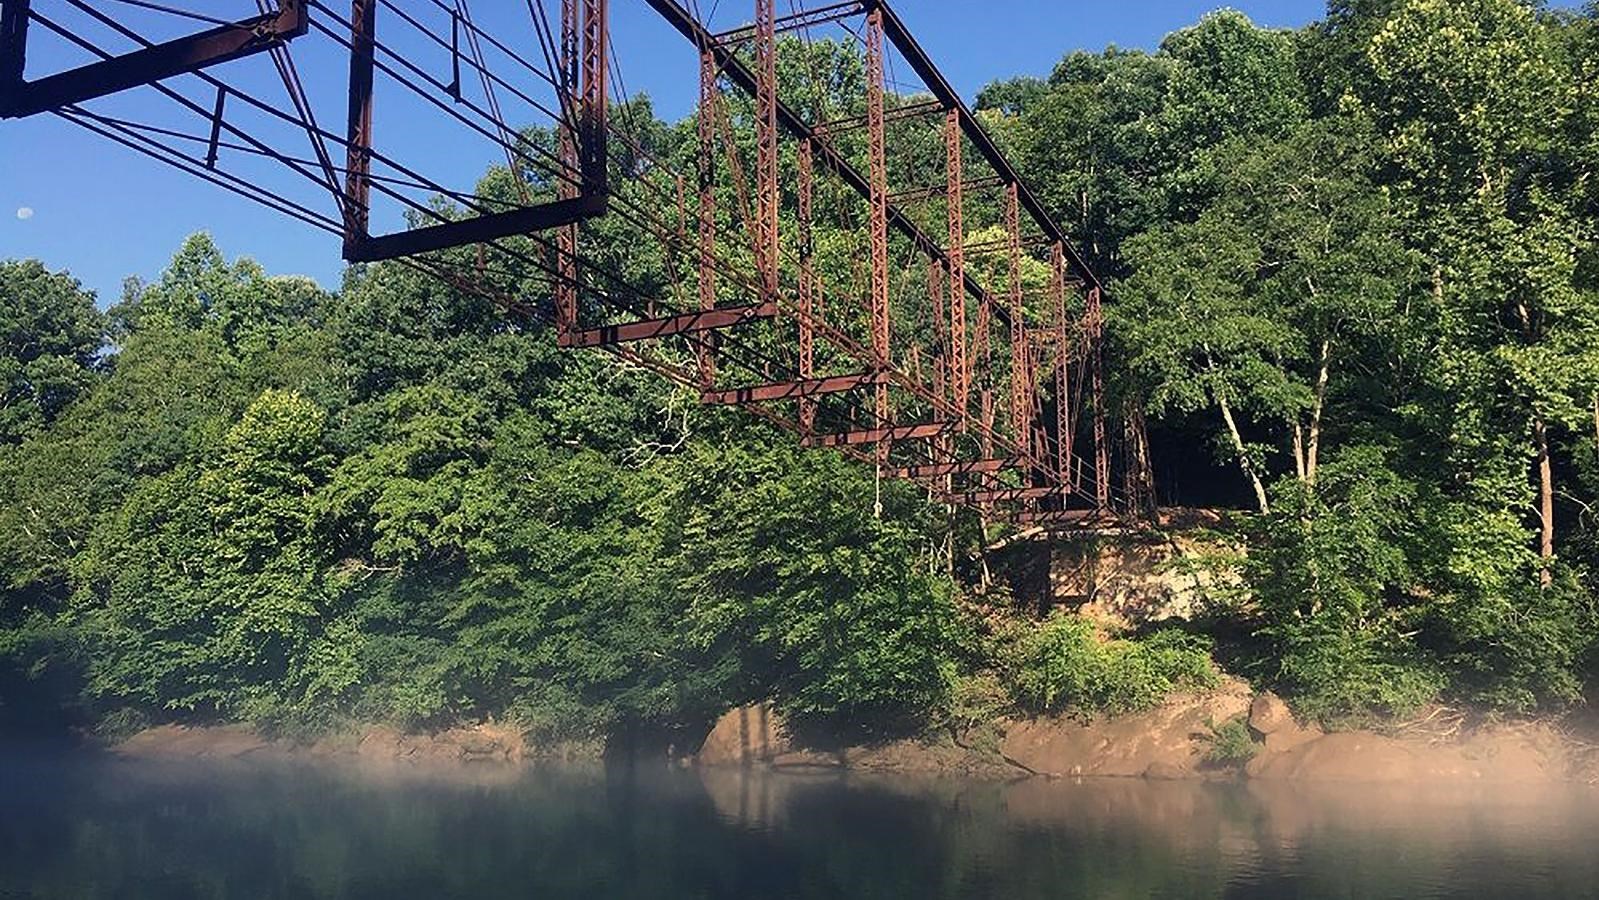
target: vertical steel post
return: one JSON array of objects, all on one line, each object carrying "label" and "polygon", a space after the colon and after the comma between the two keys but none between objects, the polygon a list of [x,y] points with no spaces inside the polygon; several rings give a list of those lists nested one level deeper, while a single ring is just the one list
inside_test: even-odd
[{"label": "vertical steel post", "polygon": [[945,305],[943,271],[942,265],[935,259],[929,259],[927,274],[927,294],[932,323],[935,360],[934,364],[935,372],[941,379],[934,396],[945,397],[949,382],[950,367],[948,310]]},{"label": "vertical steel post", "polygon": [[755,52],[756,56],[756,122],[757,166],[756,261],[761,280],[762,302],[776,302],[779,282],[779,207],[775,0],[756,0]]},{"label": "vertical steel post", "polygon": [[[227,92],[226,86],[219,86],[217,92],[212,114],[205,161],[206,168],[214,171],[219,157],[221,131],[223,126]],[[330,182],[336,183],[336,179],[330,178]]]},{"label": "vertical steel post", "polygon": [[[576,0],[562,0],[561,36],[559,66],[562,116],[558,130],[559,155],[562,170],[557,185],[558,199],[574,200],[580,195],[586,176],[580,156],[578,129],[586,127],[580,107],[583,102],[581,84],[581,28]],[[578,320],[577,225],[570,223],[559,228],[557,235],[557,275],[555,287],[556,322],[558,336],[564,336],[576,331]]]},{"label": "vertical steel post", "polygon": [[972,358],[967,368],[968,378],[976,385],[979,395],[983,455],[990,458],[994,455],[993,439],[994,409],[991,376],[993,366],[991,333],[992,327],[992,311],[986,291],[979,299],[975,322]]},{"label": "vertical steel post", "polygon": [[[445,91],[457,102],[462,101],[461,60],[460,46],[461,16],[459,9],[450,9],[451,23],[451,55],[452,81],[446,86]],[[565,21],[563,16],[563,29]]]},{"label": "vertical steel post", "polygon": [[1025,324],[1021,278],[1021,246],[1018,185],[1013,181],[1006,187],[1005,216],[1008,257],[1010,340],[1010,385],[1011,431],[1019,451],[1025,455],[1029,450],[1030,422],[1031,418],[1029,384],[1029,354]]},{"label": "vertical steel post", "polygon": [[[816,313],[815,294],[816,286],[813,270],[814,239],[812,225],[813,210],[814,152],[811,140],[805,139],[800,142],[798,150],[799,301],[798,378],[803,381],[814,377],[814,334],[812,318]],[[811,398],[801,398],[799,405],[799,417],[802,434],[808,436],[814,429],[817,402]]]},{"label": "vertical steel post", "polygon": [[[932,312],[934,338],[936,343],[936,353],[934,367],[934,396],[941,398],[949,396],[959,369],[952,361],[952,333],[949,318],[949,308],[945,305],[943,265],[936,259],[930,259],[927,272],[929,305]],[[933,462],[954,460],[951,434],[944,432],[935,439],[933,450]],[[948,474],[941,479],[944,494],[952,493],[954,476]],[[952,281],[949,290],[958,293],[962,287]]]},{"label": "vertical steel post", "polygon": [[30,10],[30,0],[0,0],[0,113],[9,101],[18,98],[25,79],[26,49]]},{"label": "vertical steel post", "polygon": [[1089,360],[1091,372],[1091,392],[1094,409],[1093,436],[1095,449],[1096,501],[1100,509],[1108,509],[1110,505],[1110,464],[1105,417],[1105,404],[1103,386],[1103,365],[1102,342],[1103,328],[1100,289],[1095,287],[1088,292],[1086,315],[1089,325]]},{"label": "vertical steel post", "polygon": [[588,194],[604,194],[607,190],[608,174],[606,157],[608,101],[607,97],[608,71],[608,0],[582,0],[582,121],[581,148],[584,190]]},{"label": "vertical steel post", "polygon": [[995,451],[993,437],[993,431],[995,419],[995,410],[994,397],[991,388],[984,386],[980,391],[981,442],[982,455],[986,458],[993,458]]},{"label": "vertical steel post", "polygon": [[345,258],[352,258],[369,237],[372,142],[372,113],[375,58],[375,14],[378,0],[353,0],[351,19],[352,27],[347,128],[347,166],[345,216],[343,241]]},{"label": "vertical steel post", "polygon": [[967,354],[965,296],[963,201],[964,173],[962,157],[962,132],[958,110],[947,110],[945,120],[948,241],[950,308],[949,354],[951,378],[951,399],[960,416],[960,427],[964,429],[968,410],[970,381]]},{"label": "vertical steel post", "polygon": [[[715,158],[717,150],[715,121],[718,99],[718,69],[713,52],[707,46],[700,51],[700,96],[697,122],[698,130],[699,221],[698,225],[699,267],[698,283],[700,307],[703,312],[716,307],[716,241]],[[714,336],[707,333],[698,337],[696,351],[700,384],[703,390],[711,390],[715,381]]]},{"label": "vertical steel post", "polygon": [[[880,7],[874,7],[867,17],[867,75],[870,176],[870,238],[872,349],[879,367],[886,368],[890,365],[889,280],[888,269],[886,139],[884,112],[884,48],[883,15]],[[876,385],[875,405],[880,428],[890,424],[887,383]],[[886,460],[889,447],[886,441],[878,444],[879,462]]]},{"label": "vertical steel post", "polygon": [[1074,425],[1071,408],[1069,368],[1071,362],[1070,323],[1066,297],[1065,256],[1064,247],[1059,241],[1052,245],[1051,262],[1051,290],[1056,319],[1056,354],[1055,383],[1056,405],[1056,443],[1058,474],[1061,485],[1069,490],[1072,486],[1073,431]]}]

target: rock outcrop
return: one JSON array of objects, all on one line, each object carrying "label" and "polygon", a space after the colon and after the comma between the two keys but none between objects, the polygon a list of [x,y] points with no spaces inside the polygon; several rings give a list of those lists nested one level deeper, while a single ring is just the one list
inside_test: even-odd
[{"label": "rock outcrop", "polygon": [[1062,717],[1050,717],[1009,723],[1000,749],[1005,758],[1034,773],[1053,776],[1191,777],[1200,774],[1212,726],[1248,713],[1253,695],[1245,682],[1231,678],[1220,689],[1207,694],[1174,696],[1155,709],[1146,712],[1085,722]]},{"label": "rock outcrop", "polygon": [[1499,726],[1479,729],[1461,740],[1441,741],[1413,740],[1360,731],[1327,734],[1306,740],[1277,753],[1268,746],[1247,768],[1251,777],[1266,780],[1397,783],[1449,781],[1474,781],[1529,784],[1561,782],[1573,776],[1568,742],[1551,728],[1540,726]]},{"label": "rock outcrop", "polygon": [[696,755],[696,760],[702,765],[751,765],[759,763],[769,763],[795,749],[781,716],[769,702],[741,707],[731,710],[718,719]]}]

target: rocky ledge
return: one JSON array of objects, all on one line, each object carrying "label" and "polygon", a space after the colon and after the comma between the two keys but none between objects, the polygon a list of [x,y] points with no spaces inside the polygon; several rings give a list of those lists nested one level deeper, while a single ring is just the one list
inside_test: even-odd
[{"label": "rocky ledge", "polygon": [[[1328,733],[1297,721],[1283,701],[1270,693],[1258,694],[1235,678],[1210,693],[1177,696],[1143,713],[1089,720],[1067,717],[1002,720],[964,735],[935,734],[919,738],[825,747],[799,742],[770,703],[729,710],[714,725],[690,763],[706,768],[756,767],[792,772],[840,770],[1001,778],[1139,777],[1165,780],[1246,777],[1262,782],[1362,782],[1387,784],[1462,781],[1509,784],[1599,783],[1599,751],[1547,723],[1495,724],[1440,738],[1402,730],[1390,734],[1362,731]],[[534,748],[516,727],[491,722],[458,727],[432,734],[407,734],[385,726],[359,728],[308,743],[268,738],[246,726],[191,727],[170,725],[148,729],[111,748],[118,755],[144,759],[327,759],[369,764],[427,765],[494,764],[504,768],[536,760],[595,761],[605,749],[596,743]],[[1247,724],[1253,756],[1245,762],[1215,760],[1218,728],[1236,720]]]},{"label": "rocky ledge", "polygon": [[[1489,725],[1449,738],[1359,731],[1329,733],[1297,721],[1282,700],[1269,693],[1255,695],[1243,681],[1230,680],[1211,694],[1177,696],[1144,713],[1090,720],[1058,717],[1000,721],[987,742],[930,738],[824,749],[803,746],[792,738],[781,716],[768,703],[732,710],[718,721],[695,758],[701,767],[760,766],[776,769],[839,769],[1017,776],[1079,777],[1110,776],[1172,779],[1245,777],[1266,781],[1402,783],[1451,780],[1502,783],[1599,783],[1599,759],[1590,746],[1573,740],[1547,723]],[[1254,754],[1242,767],[1212,760],[1217,727],[1232,720],[1244,720],[1249,728]]]}]

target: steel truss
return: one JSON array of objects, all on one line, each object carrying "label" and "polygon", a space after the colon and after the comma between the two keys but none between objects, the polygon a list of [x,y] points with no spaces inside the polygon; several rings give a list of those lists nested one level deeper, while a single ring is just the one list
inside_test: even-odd
[{"label": "steel truss", "polygon": [[[886,1],[831,2],[779,16],[775,0],[752,0],[751,23],[718,33],[677,0],[643,0],[696,51],[699,87],[693,172],[680,173],[655,155],[611,108],[621,65],[611,54],[608,0],[559,0],[558,18],[528,0],[537,54],[474,23],[467,0],[349,0],[348,15],[319,0],[260,0],[260,15],[232,23],[186,14],[213,27],[158,44],[85,0],[57,0],[140,47],[117,55],[34,8],[44,0],[0,0],[0,117],[52,114],[340,237],[351,262],[395,260],[553,326],[561,347],[599,349],[694,388],[705,404],[736,406],[793,431],[808,446],[832,448],[987,516],[1060,527],[1097,527],[1137,515],[1153,495],[1143,423],[1126,422],[1120,490],[1114,483],[1104,390],[1102,285]],[[416,93],[453,122],[502,148],[519,193],[515,204],[447,188],[384,151],[372,126],[381,81]],[[854,115],[804,114],[779,74],[779,56],[829,28],[862,46],[867,83]],[[291,47],[309,36],[332,42],[349,55],[346,128],[337,134],[322,128],[294,69]],[[588,247],[587,227],[602,216],[614,218],[660,249],[666,284],[642,285]],[[86,104],[140,86],[157,91],[205,124],[193,134],[116,118]],[[332,213],[229,172],[225,160],[244,154],[276,160],[326,193]],[[96,56],[98,61],[30,81],[24,78],[30,26],[39,26]],[[290,102],[259,98],[210,73],[215,66],[252,56],[271,56]],[[449,78],[418,65],[384,41],[391,25],[449,50]],[[818,266],[817,233],[823,227],[855,236],[854,275]],[[242,112],[299,129],[312,156],[285,151],[236,124]],[[500,106],[504,96],[545,117],[554,138],[548,148],[524,139]],[[970,197],[996,191],[1000,240],[972,241]],[[895,163],[917,141],[934,144],[945,171],[935,184]],[[374,195],[412,211],[412,228],[371,235]],[[188,75],[213,97],[205,103],[162,82]],[[901,66],[917,79],[909,96],[892,79]],[[411,195],[425,190],[456,205],[450,212]],[[547,302],[520,300],[528,276]],[[447,14],[448,28],[430,27],[423,13]],[[516,72],[508,78],[487,61],[492,53]]]}]

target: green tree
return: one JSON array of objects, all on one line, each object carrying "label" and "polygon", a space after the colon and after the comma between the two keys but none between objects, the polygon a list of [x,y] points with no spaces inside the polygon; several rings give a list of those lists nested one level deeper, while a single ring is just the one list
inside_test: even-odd
[{"label": "green tree", "polygon": [[[1336,378],[1366,350],[1363,345],[1389,330],[1407,285],[1407,260],[1387,198],[1371,181],[1372,163],[1358,122],[1329,120],[1304,126],[1283,142],[1254,147],[1234,142],[1219,158],[1226,173],[1220,197],[1194,222],[1154,229],[1130,243],[1134,272],[1117,286],[1116,333],[1128,350],[1127,361],[1144,384],[1155,411],[1215,409],[1229,455],[1250,482],[1261,512],[1268,511],[1269,456],[1273,441],[1287,445],[1296,478],[1314,483],[1325,433],[1332,422],[1328,402],[1349,378]],[[1265,430],[1266,442],[1249,439],[1250,425]]]},{"label": "green tree", "polygon": [[[1556,535],[1552,429],[1586,427],[1595,385],[1594,347],[1599,346],[1599,299],[1574,281],[1584,230],[1570,203],[1574,170],[1561,163],[1561,137],[1574,107],[1575,82],[1563,71],[1549,31],[1531,8],[1513,0],[1408,0],[1397,5],[1370,41],[1361,88],[1350,102],[1372,116],[1432,268],[1433,288],[1429,327],[1437,344],[1437,363],[1428,369],[1454,407],[1441,427],[1455,434],[1452,462],[1488,481],[1502,482],[1499,504],[1524,505],[1509,476],[1529,460],[1535,494],[1529,505],[1538,524],[1543,582],[1552,583]],[[1523,435],[1520,445],[1503,445],[1496,436],[1505,432]]]},{"label": "green tree", "polygon": [[105,323],[90,294],[83,291],[77,281],[65,274],[49,272],[39,261],[0,261],[0,445],[17,443],[52,423],[64,409],[93,385],[105,339]]}]

